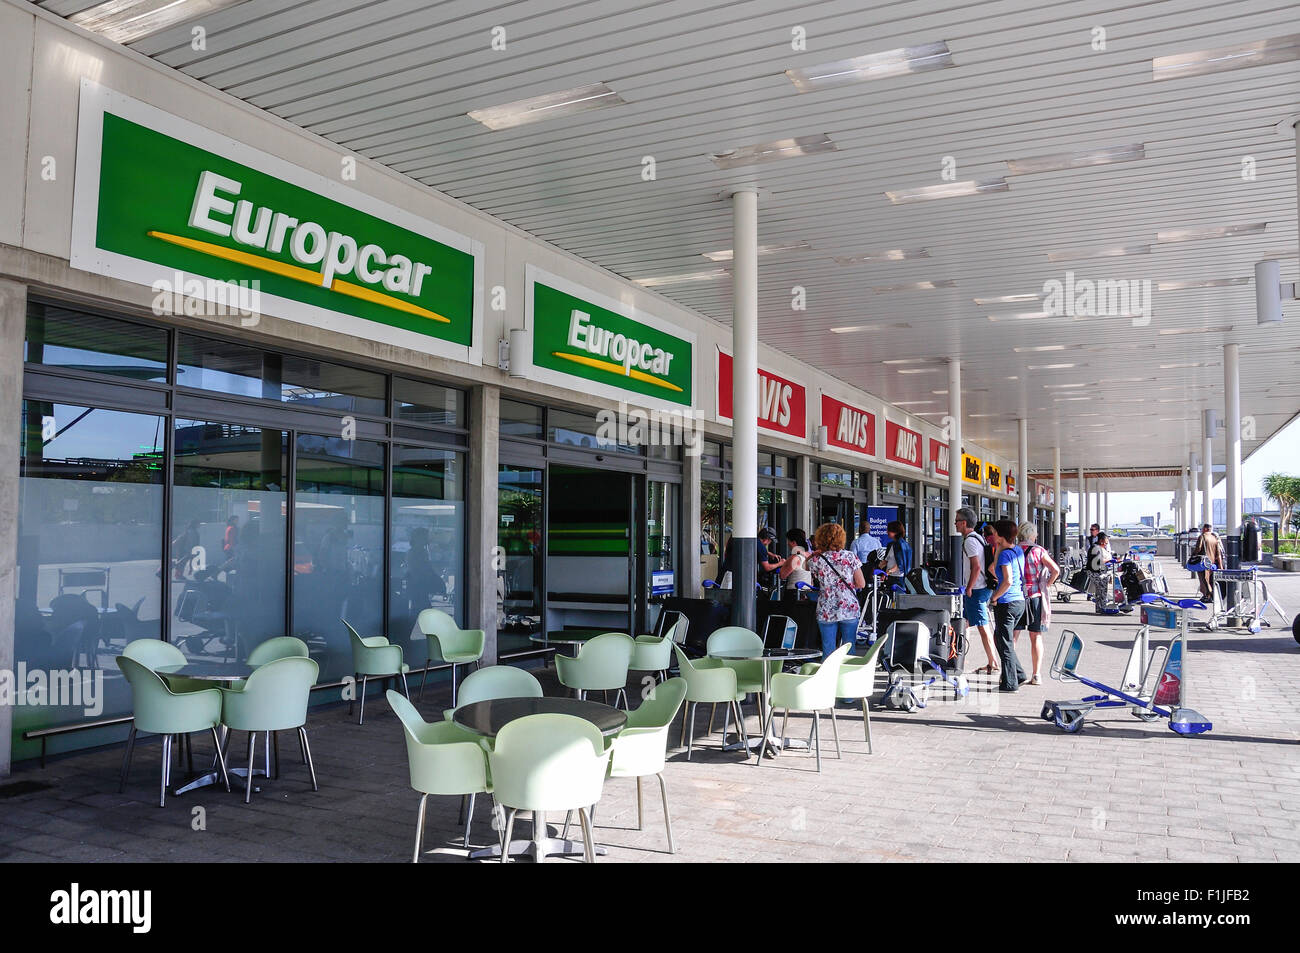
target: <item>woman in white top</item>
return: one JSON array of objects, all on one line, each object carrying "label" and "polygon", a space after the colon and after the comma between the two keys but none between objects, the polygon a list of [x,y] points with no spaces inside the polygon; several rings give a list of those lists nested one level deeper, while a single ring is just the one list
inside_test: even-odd
[{"label": "woman in white top", "polygon": [[788,546],[788,556],[780,571],[783,588],[794,589],[799,581],[813,585],[812,574],[806,567],[806,562],[809,551],[808,539],[800,528],[792,528],[785,533]]}]

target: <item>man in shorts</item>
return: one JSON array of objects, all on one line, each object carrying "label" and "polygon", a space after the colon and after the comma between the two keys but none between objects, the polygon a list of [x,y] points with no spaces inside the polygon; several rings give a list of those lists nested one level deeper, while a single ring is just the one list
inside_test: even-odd
[{"label": "man in shorts", "polygon": [[975,532],[977,521],[973,510],[967,506],[956,510],[954,519],[956,531],[963,536],[962,555],[958,568],[958,580],[963,590],[963,617],[969,626],[975,628],[979,632],[986,656],[986,665],[975,670],[975,674],[992,674],[999,671],[992,640],[989,601],[991,591],[987,585],[985,574],[985,552],[983,538]]}]

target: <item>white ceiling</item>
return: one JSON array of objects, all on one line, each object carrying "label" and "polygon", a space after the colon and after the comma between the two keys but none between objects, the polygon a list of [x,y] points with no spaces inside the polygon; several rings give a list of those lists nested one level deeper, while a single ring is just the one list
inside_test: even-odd
[{"label": "white ceiling", "polygon": [[[1151,58],[1300,33],[1297,0],[1061,0],[893,0],[864,9],[860,0],[824,0],[791,12],[781,0],[599,0],[495,2],[488,0],[248,0],[202,18],[208,50],[194,52],[187,23],[131,44],[137,50],[634,280],[718,268],[701,253],[730,248],[730,209],[720,192],[740,185],[761,187],[760,244],[808,243],[808,249],[760,258],[760,335],[765,341],[891,401],[910,401],[908,412],[947,413],[944,371],[904,375],[881,360],[958,357],[963,361],[965,435],[997,452],[1016,456],[1016,417],[1030,417],[1031,464],[1046,467],[1059,443],[1065,467],[1180,466],[1200,436],[1199,410],[1223,405],[1223,343],[1242,344],[1242,413],[1254,418],[1254,448],[1300,410],[1300,306],[1287,305],[1284,325],[1256,327],[1253,285],[1154,293],[1153,321],[1138,329],[1126,318],[989,322],[988,317],[1037,307],[975,305],[973,298],[1041,291],[1044,281],[1065,277],[1151,280],[1250,278],[1257,259],[1281,258],[1284,282],[1298,276],[1296,148],[1286,120],[1300,115],[1300,62],[1153,82]],[[939,183],[943,157],[956,159],[958,180],[1008,175],[1004,160],[1138,143],[1145,143],[1145,160],[1062,172],[1009,176],[1010,192],[901,205],[891,205],[884,191]],[[799,94],[783,71],[938,40],[947,41],[956,67]],[[609,84],[627,104],[497,132],[468,119],[467,111],[597,82]],[[839,151],[723,171],[707,155],[771,140],[826,133]],[[730,324],[730,279],[724,278],[659,287],[672,300]],[[1156,245],[1160,229],[1268,222],[1263,234]],[[1049,262],[1047,250],[1149,243],[1151,255]],[[929,258],[844,266],[833,260],[881,249],[925,247]],[[956,281],[949,289],[875,293],[872,288],[934,278]],[[94,5],[81,0],[44,0],[40,5],[63,16]],[[865,324],[905,325],[875,333],[831,334],[827,328]],[[791,311],[792,287],[806,288],[807,311]],[[807,30],[807,52],[790,49],[794,26]],[[506,27],[506,51],[489,47],[494,26]],[[1013,348],[1059,344],[1065,351],[1017,354]],[[656,159],[656,181],[640,178],[645,155]],[[1094,389],[1043,386],[1126,379]],[[1106,30],[1106,51],[1092,49],[1093,27]],[[1246,155],[1257,163],[1254,182],[1241,178]],[[1162,337],[1160,329],[1210,329]],[[1074,369],[1029,370],[1059,362]]]}]

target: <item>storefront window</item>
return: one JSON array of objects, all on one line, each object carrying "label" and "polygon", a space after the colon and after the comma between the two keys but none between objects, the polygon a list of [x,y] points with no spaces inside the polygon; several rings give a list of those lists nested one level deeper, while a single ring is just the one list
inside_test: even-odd
[{"label": "storefront window", "polygon": [[540,633],[543,609],[542,586],[543,469],[539,467],[521,467],[501,463],[498,478],[498,543],[504,555],[504,563],[498,570],[497,582],[498,604],[498,650],[501,655],[534,648],[528,637]]},{"label": "storefront window", "polygon": [[549,439],[554,443],[610,452],[637,454],[641,453],[641,446],[631,442],[619,443],[620,438],[626,439],[627,430],[620,434],[616,419],[610,423],[602,423],[592,414],[551,409],[548,413],[548,423]]},{"label": "storefront window", "polygon": [[819,472],[819,482],[825,485],[848,487],[854,487],[854,473],[849,470],[834,469],[822,466]]},{"label": "storefront window", "polygon": [[166,330],[98,316],[89,321],[86,314],[57,306],[34,302],[28,308],[24,360],[29,363],[116,376],[135,381],[166,382],[168,342]]},{"label": "storefront window", "polygon": [[677,484],[647,480],[646,538],[647,574],[647,595],[652,598],[679,594],[675,572],[677,551],[676,542],[680,488]]},{"label": "storefront window", "polygon": [[719,482],[706,481],[701,483],[701,534],[700,541],[701,579],[717,579],[726,541],[730,535],[732,523],[732,502],[730,488]]},{"label": "storefront window", "polygon": [[500,434],[504,437],[509,437],[539,440],[543,439],[543,410],[539,407],[502,398],[500,402]]},{"label": "storefront window", "polygon": [[[37,727],[119,715],[131,711],[131,693],[113,660],[130,640],[160,636],[162,604],[163,465],[166,424],[164,417],[26,399],[23,403],[17,515],[18,528],[14,663],[30,672],[45,672],[47,686],[66,685],[68,696],[28,694],[13,708],[13,753],[16,760],[40,754],[40,743],[22,740],[23,732]],[[102,699],[84,693],[95,670],[103,671]],[[71,744],[106,743],[108,736],[94,731]],[[67,743],[55,738],[54,751]]]},{"label": "storefront window", "polygon": [[722,467],[723,452],[721,444],[708,440],[702,442],[701,455],[701,465],[709,467]]},{"label": "storefront window", "polygon": [[405,423],[437,427],[466,427],[464,410],[465,394],[461,390],[431,383],[396,377],[393,381],[394,418]]}]

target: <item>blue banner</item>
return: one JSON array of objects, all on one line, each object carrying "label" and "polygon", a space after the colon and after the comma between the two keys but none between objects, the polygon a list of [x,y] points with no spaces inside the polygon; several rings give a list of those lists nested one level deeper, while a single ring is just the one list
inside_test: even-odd
[{"label": "blue banner", "polygon": [[883,547],[889,542],[886,528],[888,523],[898,519],[898,506],[867,506],[867,513],[870,529],[870,534],[878,540]]}]

